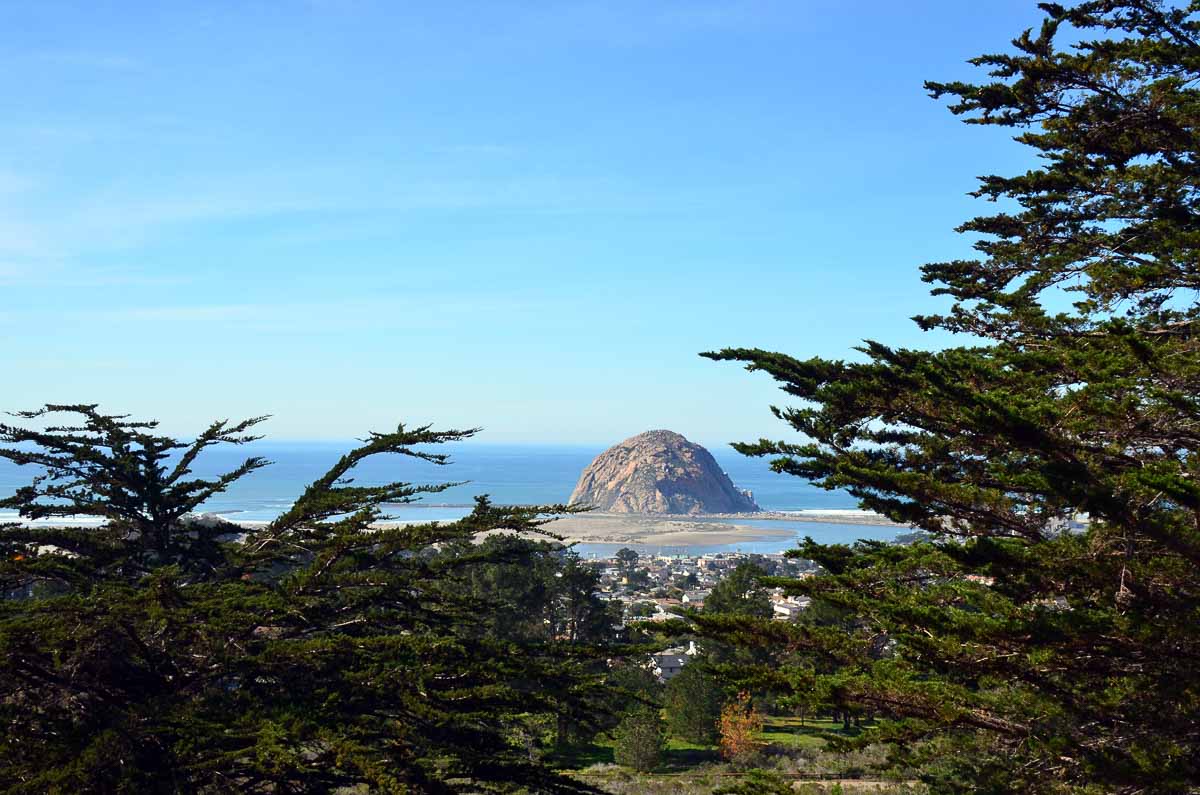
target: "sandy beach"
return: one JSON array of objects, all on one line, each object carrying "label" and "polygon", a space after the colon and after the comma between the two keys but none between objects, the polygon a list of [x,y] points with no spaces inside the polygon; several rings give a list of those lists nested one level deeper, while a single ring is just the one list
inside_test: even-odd
[{"label": "sandy beach", "polygon": [[[836,524],[882,526],[904,528],[908,526],[896,523],[886,517],[874,512],[854,509],[812,509],[793,511],[763,511],[752,513],[726,514],[705,514],[700,518],[709,519],[747,520],[766,521],[813,522]],[[609,516],[613,517],[628,516],[624,514],[589,514],[593,516]],[[658,518],[671,518],[665,515]]]},{"label": "sandy beach", "polygon": [[[673,547],[700,545],[722,545],[747,544],[791,538],[797,535],[796,528],[781,523],[812,522],[865,526],[887,526],[903,528],[881,516],[863,511],[841,510],[814,510],[798,512],[762,512],[750,514],[708,514],[698,517],[678,515],[654,515],[594,512],[575,514],[555,519],[546,525],[545,529],[561,537],[568,543],[594,543]],[[78,526],[97,522],[52,519],[35,522],[42,526]],[[268,523],[261,521],[237,521],[232,517],[225,518],[246,529],[259,528]],[[780,527],[742,525],[739,521],[780,521]],[[410,521],[381,522],[379,526],[394,526],[418,523]]]},{"label": "sandy beach", "polygon": [[746,526],[730,523],[690,521],[687,517],[667,517],[635,515],[598,514],[580,514],[553,520],[545,528],[572,542],[632,544],[651,546],[683,546],[701,544],[726,544],[751,543],[795,536],[794,530],[782,527],[777,529]]},{"label": "sandy beach", "polygon": [[[629,544],[653,546],[719,545],[762,542],[795,537],[797,533],[795,528],[782,523],[808,522],[857,526],[883,526],[904,529],[905,525],[897,524],[880,515],[860,510],[810,510],[793,512],[762,512],[742,514],[706,514],[702,516],[656,515],[591,512],[562,517],[549,523],[546,529],[562,536],[569,542]],[[779,527],[743,524],[747,520],[781,522]]]}]

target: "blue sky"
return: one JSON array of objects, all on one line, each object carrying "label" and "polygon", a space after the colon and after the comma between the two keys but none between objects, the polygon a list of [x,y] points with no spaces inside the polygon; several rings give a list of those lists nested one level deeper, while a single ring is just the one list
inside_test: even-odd
[{"label": "blue sky", "polygon": [[972,78],[966,58],[997,49],[1039,17],[1033,2],[1010,0],[635,2],[395,2],[63,3],[41,0],[0,5],[0,380],[0,410],[79,400],[162,420],[166,429],[186,435],[215,417],[274,414],[266,431],[276,438],[343,438],[403,422],[486,426],[485,441],[611,442],[651,427],[669,427],[706,444],[784,432],[766,408],[782,397],[767,379],[697,357],[702,350],[737,344],[839,358],[864,337],[913,346],[944,345],[907,319],[937,306],[918,277],[918,265],[969,251],[952,227],[989,206],[966,197],[978,174],[1025,169],[1030,156],[999,131],[964,125],[922,92],[923,79]]}]

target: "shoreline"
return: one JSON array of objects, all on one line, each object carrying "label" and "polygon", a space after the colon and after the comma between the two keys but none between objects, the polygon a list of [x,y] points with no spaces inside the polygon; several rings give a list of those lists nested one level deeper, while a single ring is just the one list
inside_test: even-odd
[{"label": "shoreline", "polygon": [[909,525],[894,522],[886,517],[873,512],[845,509],[832,509],[827,511],[816,509],[807,509],[793,512],[783,511],[764,511],[749,513],[660,514],[634,514],[589,512],[576,515],[582,517],[627,518],[646,518],[667,521],[703,521],[720,520],[809,522],[866,526],[885,526],[908,529]]},{"label": "shoreline", "polygon": [[[543,528],[567,544],[605,544],[656,547],[724,546],[742,544],[770,543],[801,536],[794,527],[753,526],[742,522],[767,522],[816,523],[866,527],[891,527],[900,531],[909,527],[868,512],[809,510],[795,513],[777,511],[731,514],[634,514],[589,512],[559,516],[546,523]],[[229,514],[198,514],[201,519],[211,517],[245,529],[261,528],[270,522],[259,520],[238,521]],[[424,524],[426,520],[392,520],[378,523],[378,527],[398,527],[414,524]],[[96,526],[89,522],[37,522],[40,526]],[[448,523],[456,520],[439,520]]]},{"label": "shoreline", "polygon": [[764,528],[707,521],[689,521],[688,517],[674,516],[670,518],[642,515],[595,515],[581,514],[555,519],[544,526],[547,531],[563,537],[564,542],[574,543],[627,544],[641,546],[687,546],[769,542],[794,537],[796,532],[787,528]]},{"label": "shoreline", "polygon": [[801,535],[794,527],[773,527],[738,523],[749,521],[837,524],[849,527],[894,528],[898,531],[907,530],[909,526],[896,523],[876,514],[855,511],[835,513],[831,512],[809,511],[802,514],[767,512],[747,514],[705,514],[701,515],[581,513],[555,519],[545,526],[547,530],[561,536],[569,543],[629,544],[644,546],[713,546],[761,543],[797,538]]}]

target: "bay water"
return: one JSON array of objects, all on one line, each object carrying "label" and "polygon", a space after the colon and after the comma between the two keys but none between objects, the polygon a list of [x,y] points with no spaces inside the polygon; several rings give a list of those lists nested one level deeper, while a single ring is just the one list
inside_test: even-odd
[{"label": "bay water", "polygon": [[[388,516],[401,521],[455,520],[469,513],[475,495],[487,494],[495,504],[549,505],[566,502],[582,470],[604,449],[600,446],[462,442],[427,448],[429,452],[448,453],[452,462],[443,466],[402,455],[377,456],[361,463],[350,475],[358,484],[375,485],[398,480],[420,486],[461,482],[410,504],[388,506]],[[270,521],[291,506],[307,484],[324,474],[355,442],[262,441],[242,446],[219,446],[206,451],[193,466],[196,477],[212,477],[228,471],[249,456],[262,456],[273,463],[250,474],[201,506],[201,511],[217,513],[233,521]],[[771,511],[839,511],[857,508],[854,498],[845,492],[820,489],[798,478],[773,472],[767,459],[747,458],[728,448],[714,448],[709,451],[738,487],[751,490],[761,508]],[[682,555],[722,551],[777,552],[793,547],[797,538],[807,535],[826,543],[849,543],[858,538],[891,539],[896,531],[892,527],[804,521],[738,519],[737,525],[794,530],[795,536],[733,545],[697,545],[669,550]],[[30,467],[20,468],[0,458],[0,497],[9,496],[35,474]],[[580,544],[576,548],[582,555],[611,554],[610,544]],[[17,518],[16,514],[0,509],[0,522]]]}]

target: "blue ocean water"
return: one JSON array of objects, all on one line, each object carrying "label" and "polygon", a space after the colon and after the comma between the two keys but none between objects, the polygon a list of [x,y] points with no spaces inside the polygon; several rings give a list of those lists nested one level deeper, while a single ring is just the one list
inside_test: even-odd
[{"label": "blue ocean water", "polygon": [[[475,495],[486,494],[497,504],[550,504],[566,502],[581,472],[603,447],[558,445],[506,445],[467,442],[428,448],[433,452],[448,453],[453,461],[444,467],[398,454],[365,460],[352,474],[358,484],[376,484],[397,480],[425,486],[455,481],[466,482],[424,497],[417,504],[390,506],[389,514],[399,520],[454,520],[468,513]],[[218,513],[236,521],[268,521],[286,510],[301,493],[305,485],[323,474],[344,453],[353,447],[353,442],[272,442],[266,440],[239,447],[225,446],[210,449],[194,466],[195,475],[208,478],[230,470],[248,455],[263,456],[273,463],[235,483],[228,491],[209,500],[200,510]],[[772,472],[768,461],[744,457],[729,448],[711,450],[718,463],[739,487],[751,490],[762,509],[777,511],[854,509],[856,500],[844,492],[823,490],[797,478]],[[778,529],[783,526],[824,541],[847,541],[856,538],[890,538],[895,534],[891,528],[808,522],[738,522]],[[33,473],[0,459],[0,496],[9,496],[17,487],[27,484]],[[736,546],[744,551],[775,552],[795,545],[791,538]],[[579,546],[582,553],[607,552],[607,545],[593,544]],[[727,547],[707,546],[702,551],[724,551]],[[9,518],[0,510],[0,521]]]}]

